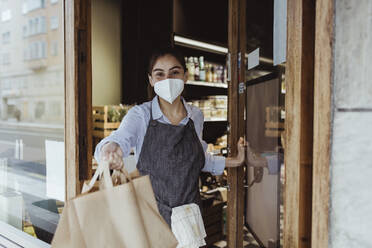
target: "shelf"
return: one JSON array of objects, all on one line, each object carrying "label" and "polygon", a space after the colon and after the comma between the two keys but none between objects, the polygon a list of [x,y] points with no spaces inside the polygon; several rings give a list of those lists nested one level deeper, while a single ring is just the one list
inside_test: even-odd
[{"label": "shelf", "polygon": [[226,122],[227,120],[227,118],[212,117],[210,118],[206,118],[205,117],[204,122]]},{"label": "shelf", "polygon": [[221,46],[192,39],[178,35],[174,34],[174,43],[177,45],[186,47],[200,50],[214,53],[219,54],[226,55],[228,52],[228,48]]},{"label": "shelf", "polygon": [[187,81],[186,84],[191,85],[201,86],[206,87],[211,87],[224,88],[228,88],[228,84],[222,83],[205,82],[203,81]]}]

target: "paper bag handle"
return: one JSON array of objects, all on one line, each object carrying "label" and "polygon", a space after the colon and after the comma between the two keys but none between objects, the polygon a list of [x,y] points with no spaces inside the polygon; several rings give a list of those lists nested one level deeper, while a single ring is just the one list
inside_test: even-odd
[{"label": "paper bag handle", "polygon": [[[94,186],[95,182],[99,179],[97,178],[102,178],[102,174],[103,176],[103,182],[106,188],[112,188],[113,186],[112,180],[110,174],[109,165],[109,161],[104,160],[99,163],[95,173],[87,186],[86,184],[83,185],[82,194],[89,192]],[[130,181],[128,182],[132,182],[132,178],[128,172],[123,166],[119,171],[124,174],[124,176]]]}]

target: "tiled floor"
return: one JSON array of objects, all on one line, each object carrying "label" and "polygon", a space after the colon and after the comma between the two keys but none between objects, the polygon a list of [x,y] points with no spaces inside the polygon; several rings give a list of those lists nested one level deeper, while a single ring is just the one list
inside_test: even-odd
[{"label": "tiled floor", "polygon": [[[254,237],[250,234],[246,228],[244,228],[244,232],[243,247],[246,248],[258,248],[260,247],[256,241],[255,241]],[[212,246],[209,247],[211,248],[226,248],[227,246],[227,244],[225,240],[223,240],[216,243]]]}]

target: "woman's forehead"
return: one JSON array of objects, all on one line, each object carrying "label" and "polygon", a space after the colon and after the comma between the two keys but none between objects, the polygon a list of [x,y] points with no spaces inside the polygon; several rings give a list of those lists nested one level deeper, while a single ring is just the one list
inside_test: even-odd
[{"label": "woman's forehead", "polygon": [[158,58],[155,63],[153,69],[153,70],[158,69],[168,70],[174,67],[178,67],[182,68],[181,64],[180,63],[174,56],[170,55],[165,55],[163,56]]}]

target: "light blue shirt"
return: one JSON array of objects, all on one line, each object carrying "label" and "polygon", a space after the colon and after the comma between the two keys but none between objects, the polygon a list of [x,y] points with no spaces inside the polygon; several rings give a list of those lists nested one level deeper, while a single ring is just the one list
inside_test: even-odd
[{"label": "light blue shirt", "polygon": [[[94,155],[96,160],[99,161],[100,151],[103,145],[108,142],[114,142],[118,144],[123,152],[123,156],[125,157],[129,156],[132,148],[133,148],[135,154],[136,162],[138,161],[144,139],[150,118],[150,111],[152,108],[152,113],[153,119],[166,124],[172,124],[162,112],[158,100],[158,96],[155,96],[152,101],[146,102],[140,105],[137,105],[130,109],[123,119],[118,129],[102,140],[100,142],[96,147]],[[207,152],[207,143],[202,138],[204,119],[203,114],[199,108],[190,105],[182,98],[183,103],[187,112],[187,116],[178,125],[186,125],[191,118],[194,123],[195,129],[205,153],[205,164],[202,171],[209,172],[214,175],[220,175],[223,173],[225,166],[225,157],[221,156],[214,156]]]}]

